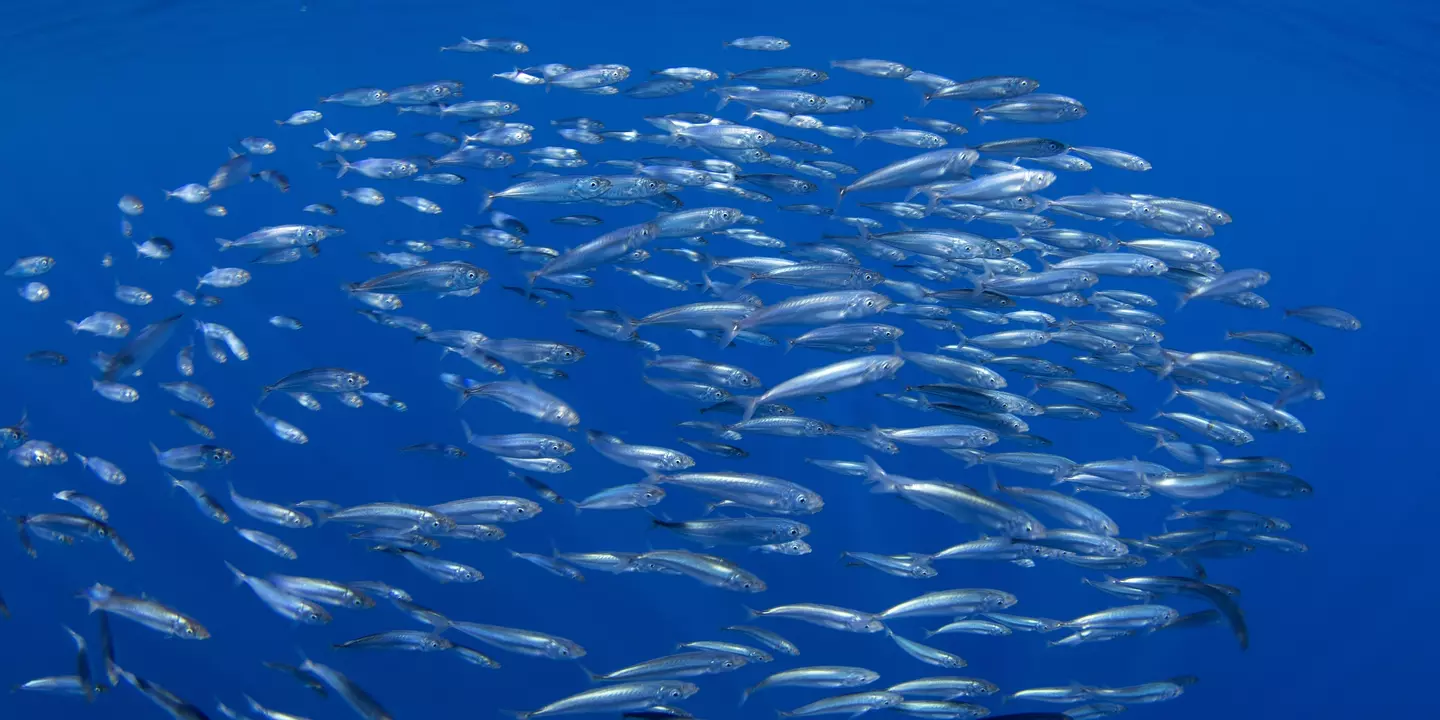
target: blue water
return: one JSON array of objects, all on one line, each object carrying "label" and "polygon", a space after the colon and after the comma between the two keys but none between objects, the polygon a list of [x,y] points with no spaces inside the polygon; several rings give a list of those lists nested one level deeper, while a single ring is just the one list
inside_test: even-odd
[{"label": "blue water", "polygon": [[[397,717],[498,717],[498,708],[532,709],[588,686],[576,665],[491,652],[504,668],[484,671],[446,655],[336,653],[330,643],[413,624],[390,608],[337,613],[329,627],[293,627],[232,583],[223,560],[250,571],[389,581],[452,618],[531,628],[575,639],[589,650],[583,665],[602,672],[666,653],[685,640],[718,639],[752,607],[811,601],[877,611],[923,591],[994,586],[1019,595],[1018,613],[1065,619],[1119,603],[1079,584],[1086,573],[1066,565],[942,564],[937,580],[908,581],[837,563],[840,551],[935,552],[975,532],[802,463],[804,457],[860,459],[852,441],[746,437],[746,461],[699,456],[700,468],[757,471],[802,482],[825,495],[806,558],[723,551],[770,584],[765,594],[740,596],[675,577],[594,573],[580,586],[505,556],[504,547],[533,552],[692,546],[651,530],[643,512],[576,514],[553,505],[498,544],[447,542],[438,554],[484,570],[479,585],[441,585],[327,527],[278,533],[299,551],[295,563],[264,554],[169,490],[146,442],[168,447],[199,440],[166,413],[175,403],[152,383],[173,378],[174,341],[135,382],[142,402],[118,406],[90,392],[88,355],[116,343],[71,335],[64,323],[100,309],[118,310],[139,327],[178,310],[169,294],[220,260],[211,238],[235,238],[261,225],[316,220],[297,211],[309,202],[335,203],[347,235],[327,242],[319,260],[259,270],[220,307],[186,312],[234,328],[254,357],[219,367],[197,354],[197,380],[217,395],[215,410],[195,410],[239,459],[202,479],[226,505],[224,482],[268,501],[435,502],[481,494],[528,495],[501,464],[477,451],[462,463],[396,452],[415,442],[460,442],[459,416],[482,433],[545,429],[489,403],[461,409],[435,378],[442,369],[482,378],[478,370],[360,317],[336,285],[382,272],[361,256],[387,239],[437,238],[473,221],[480,188],[503,188],[507,172],[467,170],[464,187],[413,186],[446,212],[424,217],[392,200],[411,186],[336,178],[315,168],[320,130],[394,129],[402,139],[355,156],[436,152],[411,133],[453,127],[448,121],[326,105],[322,124],[292,129],[271,123],[335,90],[453,78],[467,82],[466,99],[514,99],[542,144],[561,144],[548,119],[587,114],[615,129],[644,128],[640,115],[714,108],[699,92],[654,102],[521,87],[488,78],[513,66],[512,56],[436,53],[462,35],[519,37],[533,48],[520,62],[623,63],[637,70],[684,64],[737,71],[770,63],[825,67],[832,58],[886,57],[954,78],[1019,73],[1087,103],[1089,117],[1063,126],[973,125],[965,103],[936,103],[922,113],[969,124],[968,143],[1032,134],[1135,151],[1156,166],[1143,176],[1108,168],[1064,177],[1047,195],[1102,189],[1186,197],[1222,207],[1236,218],[1213,238],[1228,268],[1261,267],[1273,274],[1265,313],[1195,302],[1163,329],[1174,349],[1220,348],[1225,329],[1288,329],[1318,348],[1295,366],[1324,382],[1328,399],[1297,406],[1308,434],[1267,435],[1240,453],[1285,456],[1317,493],[1291,502],[1233,494],[1197,507],[1240,507],[1285,517],[1311,552],[1211,562],[1212,578],[1240,588],[1253,639],[1245,653],[1222,626],[1060,650],[1033,635],[936,638],[1005,692],[1041,685],[1125,685],[1194,673],[1201,681],[1175,702],[1130,709],[1135,718],[1405,716],[1428,706],[1418,684],[1433,646],[1433,466],[1418,460],[1435,397],[1432,293],[1423,245],[1429,243],[1440,18],[1420,3],[1134,3],[651,3],[269,2],[13,2],[3,9],[0,68],[6,78],[4,219],[8,254],[55,256],[51,301],[29,306],[6,288],[0,346],[0,422],[29,411],[34,436],[114,461],[130,474],[125,487],[103,486],[78,465],[28,470],[0,464],[0,508],[12,515],[69,509],[48,496],[69,487],[98,497],[139,559],[127,565],[104,544],[40,545],[33,561],[12,541],[0,553],[0,588],[14,615],[1,625],[0,684],[73,671],[74,652],[61,624],[97,637],[77,591],[97,581],[158,599],[201,619],[214,638],[185,643],[115,620],[119,664],[211,711],[214,697],[241,708],[245,692],[271,707],[313,718],[353,716],[336,698],[324,700],[259,663],[298,661],[297,647],[364,685]],[[495,275],[475,299],[409,298],[403,314],[491,335],[577,341],[589,355],[549,388],[576,406],[583,423],[640,443],[671,444],[694,407],[641,384],[637,349],[576,336],[561,301],[543,310],[499,288],[517,282],[519,266],[488,247],[465,256]],[[409,405],[409,413],[330,403],[317,415],[276,396],[265,407],[308,431],[310,444],[291,447],[267,435],[248,410],[261,385],[315,364],[352,367]],[[919,664],[884,638],[762,620],[801,646],[800,664],[858,664],[881,672],[880,686],[945,671]],[[161,198],[160,189],[204,180],[244,135],[270,136],[282,149],[257,165],[284,169],[294,185],[284,196],[260,182],[220,193],[225,219]],[[764,717],[820,697],[821,691],[772,689],[736,711],[739,689],[796,662],[781,661],[699,681],[703,690],[684,705],[703,718]],[[24,693],[0,695],[0,718],[156,717],[160,711],[125,685],[96,702]],[[1037,420],[1033,427],[1076,461],[1149,454],[1149,443],[1108,417],[1086,424]],[[878,401],[868,388],[797,404],[803,413],[838,423],[903,427],[945,421]],[[877,107],[835,122],[882,129],[919,110],[914,87],[837,71],[821,91],[873,96]],[[646,313],[682,300],[602,268],[572,306]],[[639,477],[586,448],[576,433],[572,473],[545,478],[571,498]],[[129,192],[148,204],[135,233],[173,238],[177,256],[161,265],[136,259],[119,233],[115,199]],[[836,357],[740,345],[723,356],[773,383]],[[890,472],[984,484],[985,476],[933,450],[910,447],[882,461]],[[734,204],[766,217],[765,232],[797,242],[841,226],[688,190],[687,206]],[[548,217],[587,209],[505,204],[532,228],[530,243],[563,248],[593,238],[593,230],[552,226]],[[1096,499],[1131,537],[1160,531],[1168,500]],[[1279,319],[1281,306],[1339,304],[1366,324],[1354,335]],[[837,158],[869,171],[910,151],[786,131],[834,146]],[[1149,374],[1082,373],[1125,389],[1142,414],[1166,394]],[[721,40],[758,33],[786,36],[795,47],[778,56],[721,49]],[[675,330],[647,333],[669,353],[718,357],[714,347]],[[393,198],[377,209],[340,200],[341,187],[376,185]],[[590,159],[665,154],[661,147],[612,144],[582,148]],[[110,296],[115,279],[155,293],[151,307],[121,307]],[[677,519],[700,514],[700,496],[677,489],[658,509]],[[25,364],[24,354],[45,347],[70,356],[63,369]],[[640,206],[599,210],[611,228],[650,217]],[[951,339],[905,322],[913,350]],[[661,256],[650,269],[693,278],[695,267]],[[267,325],[276,313],[306,321],[298,334]],[[1172,301],[1170,285],[1143,280],[1130,286]],[[746,246],[716,238],[716,254],[751,254]],[[917,639],[928,621],[904,621],[903,634]],[[927,375],[907,366],[899,380],[920,383]]]}]

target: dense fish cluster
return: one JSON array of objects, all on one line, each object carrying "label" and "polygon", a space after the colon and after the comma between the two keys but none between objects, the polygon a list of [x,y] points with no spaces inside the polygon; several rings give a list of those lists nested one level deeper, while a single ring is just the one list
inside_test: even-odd
[{"label": "dense fish cluster", "polygon": [[[961,636],[1044,635],[1039,645],[1067,647],[1215,625],[1250,643],[1239,591],[1208,571],[1237,557],[1305,552],[1284,519],[1245,509],[1250,498],[1304,498],[1313,492],[1286,460],[1251,450],[1271,434],[1306,432],[1295,406],[1324,397],[1320,382],[1298,368],[1317,349],[1280,327],[1318,336],[1361,327],[1342,309],[1286,304],[1285,323],[1263,295],[1269,272],[1220,264],[1230,215],[1196,200],[1145,193],[1146,160],[1127,151],[999,132],[1084,119],[1086,105],[1023,76],[952,79],[883,59],[838,59],[825,68],[770,66],[732,73],[676,66],[636,79],[624,64],[514,66],[528,44],[488,37],[441,48],[475,55],[471,80],[344,90],[277,121],[276,139],[245,137],[207,180],[119,199],[123,230],[136,254],[103,258],[104,268],[162,261],[175,286],[151,291],[114,282],[114,304],[67,325],[94,338],[92,390],[113,403],[166,403],[177,422],[152,449],[156,467],[125,467],[86,453],[84,434],[19,421],[0,432],[8,462],[57,486],[53,503],[9,508],[25,553],[49,563],[85,540],[110,546],[125,562],[94,568],[96,583],[76,590],[98,622],[95,647],[70,628],[79,663],[18,688],[86,698],[127,683],[174,718],[239,717],[297,718],[233,687],[215,687],[218,700],[180,697],[135,672],[165,646],[116,650],[109,624],[127,620],[167,638],[207,640],[203,608],[178,608],[138,590],[151,568],[122,538],[153,519],[111,515],[104,506],[134,479],[163,480],[174,505],[189,506],[267,554],[214,553],[253,608],[300,627],[363,614],[373,632],[270,668],[372,720],[391,717],[381,702],[404,687],[362,688],[331,664],[364,662],[349,651],[445,652],[481,669],[503,672],[508,655],[581,662],[585,639],[443,615],[423,605],[431,583],[482,583],[485,563],[523,561],[563,581],[621,583],[646,573],[739,594],[711,636],[621,668],[591,668],[520,719],[578,713],[677,718],[710,674],[747,673],[746,715],[772,699],[784,718],[888,711],[921,718],[1091,719],[1185,694],[1196,677],[1106,677],[1099,667],[1011,688],[962,674]],[[338,406],[408,409],[367,372],[366,345],[386,341],[439,350],[444,365],[433,392],[455,398],[454,437],[398,449],[474,465],[488,495],[460,497],[459,485],[395,486],[395,496],[348,507],[269,484],[209,426],[221,412],[256,421],[279,442],[302,445]],[[204,318],[232,289],[297,262],[312,285],[341,282],[323,269],[330,253],[359,251],[384,267],[342,285],[360,315],[393,333],[360,324],[354,347],[332,347],[331,366],[302,367],[259,388],[227,378],[227,369],[271,345]],[[586,424],[588,395],[566,388],[567,372],[604,346],[630,354],[647,394],[635,398],[599,383],[597,395],[677,424],[679,443]],[[843,552],[847,576],[894,588],[890,607],[847,607],[845,581],[783,605],[754,598],[768,583],[746,566],[761,553],[799,564],[819,540]],[[825,522],[825,496],[907,504],[910,518],[958,541],[944,548],[849,548],[845,525]],[[1070,618],[1031,617],[1028,599],[1002,589],[962,587],[964,561],[1085,569]],[[519,525],[567,504],[586,514],[614,510],[655,526],[647,541],[593,537],[593,547],[550,550],[541,536],[483,555],[468,543],[502,543]],[[795,623],[872,636],[914,659],[905,677],[808,656],[778,632]],[[363,561],[413,567],[415,587],[290,572],[297,537],[321,533],[337,548],[373,549]],[[5,273],[23,300],[38,304],[97,273],[38,255],[17,258]],[[1172,348],[1163,333],[1196,303],[1224,303],[1254,312],[1245,328],[1214,330],[1208,346]],[[146,214],[198,212],[248,223],[240,236],[139,239]],[[605,117],[526,117],[526,93],[618,95]],[[874,127],[871,98],[839,91],[852,82],[912,85],[915,99],[899,128]],[[375,238],[365,216],[390,201],[456,222],[405,237]],[[230,187],[255,182],[303,198],[285,218],[259,218],[222,204]],[[669,306],[593,307],[586,289],[639,283],[674,293]],[[842,424],[823,399],[838,395],[908,414],[905,425]],[[1084,423],[1135,442],[1131,457],[1095,457],[1065,436]],[[779,477],[745,446],[757,434],[782,438],[805,471]],[[734,345],[754,345],[801,370],[762,378],[736,362]],[[726,42],[736,61],[782,56],[791,43],[765,35]],[[577,450],[609,460],[616,485],[564,477]],[[857,168],[838,159],[864,141],[900,147],[901,160]],[[530,338],[488,336],[485,316],[526,312]],[[67,366],[67,356],[13,335],[4,345],[40,365]],[[354,319],[314,317],[301,306],[267,321],[280,332]],[[643,116],[645,100],[686,94],[706,110]],[[418,139],[383,129],[331,132],[342,125],[379,128],[398,113],[429,124]],[[885,470],[895,454],[924,456],[935,468],[924,480]],[[778,212],[813,216],[808,236],[767,232]],[[1139,407],[1124,390],[1148,383],[1171,393],[1160,407]],[[1130,502],[1148,509],[1150,522],[1122,529],[1109,513]],[[318,191],[315,162],[348,184],[339,194]],[[961,119],[1003,136],[972,143],[960,123]],[[508,430],[481,434],[471,427],[482,411]],[[832,459],[813,451],[824,438],[843,453]],[[1066,195],[1063,184],[1107,188]]]}]

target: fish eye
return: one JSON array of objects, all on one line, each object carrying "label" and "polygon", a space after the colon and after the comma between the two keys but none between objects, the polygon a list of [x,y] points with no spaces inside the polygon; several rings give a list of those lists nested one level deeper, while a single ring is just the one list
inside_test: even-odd
[{"label": "fish eye", "polygon": [[796,497],[796,502],[803,505],[808,503],[808,497],[803,494]]},{"label": "fish eye", "polygon": [[472,281],[476,279],[476,273],[473,271],[468,271],[467,274],[467,279],[472,280]]},{"label": "fish eye", "polygon": [[187,635],[192,636],[196,634],[193,628],[187,626],[184,629],[184,633]]}]

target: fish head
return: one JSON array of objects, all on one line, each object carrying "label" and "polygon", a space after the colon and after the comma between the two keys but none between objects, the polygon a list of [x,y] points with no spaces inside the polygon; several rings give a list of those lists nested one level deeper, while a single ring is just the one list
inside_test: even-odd
[{"label": "fish head", "polygon": [[1154,219],[1161,214],[1159,208],[1149,203],[1139,200],[1135,200],[1130,203],[1132,212],[1137,219],[1144,220]]},{"label": "fish head", "polygon": [[208,639],[210,635],[209,631],[201,625],[187,618],[177,616],[174,620],[173,625],[174,634],[182,638],[199,640]]},{"label": "fish head", "polygon": [[579,424],[580,420],[577,412],[568,406],[562,404],[558,404],[549,410],[546,414],[546,421],[566,427],[571,428]]},{"label": "fish head", "polygon": [[904,357],[897,355],[891,355],[878,359],[866,374],[868,379],[873,380],[887,379],[893,377],[905,363]]},{"label": "fish head", "polygon": [[659,692],[657,694],[657,699],[661,701],[674,701],[681,700],[690,697],[699,691],[699,687],[693,683],[678,681],[662,681]]},{"label": "fish head", "polygon": [[356,372],[346,371],[341,373],[339,379],[342,387],[349,391],[355,391],[368,385],[368,379],[362,374]]},{"label": "fish head", "polygon": [[711,660],[708,670],[712,673],[717,673],[728,672],[742,667],[748,663],[747,659],[741,656],[728,653],[718,653]]},{"label": "fish head", "polygon": [[867,292],[858,294],[849,302],[846,315],[852,317],[866,317],[882,311],[894,303],[888,297],[877,293]]},{"label": "fish head", "polygon": [[742,369],[736,368],[727,373],[727,380],[729,384],[736,387],[749,388],[757,388],[760,384],[759,378]]},{"label": "fish head", "polygon": [[852,631],[869,633],[884,632],[886,629],[882,619],[876,615],[860,615],[849,623]]},{"label": "fish head", "polygon": [[218,467],[226,465],[234,460],[234,456],[233,452],[225,448],[213,446],[205,446],[201,454],[205,463],[214,467]]},{"label": "fish head", "polygon": [[539,504],[531,501],[521,501],[508,506],[502,511],[508,520],[513,522],[518,521],[528,520],[538,515],[541,511]]},{"label": "fish head", "polygon": [[[736,571],[727,580],[725,585],[733,590],[753,593],[764,592],[767,588],[766,583],[756,576],[744,571]],[[725,660],[732,662],[744,659],[729,655]]]},{"label": "fish head", "polygon": [[571,641],[557,638],[551,645],[551,653],[558,658],[574,659],[586,656],[586,650],[581,646]]},{"label": "fish head", "polygon": [[824,504],[823,498],[816,493],[810,491],[798,490],[793,493],[790,499],[789,505],[792,510],[804,513],[813,513],[818,512],[823,508]]},{"label": "fish head", "polygon": [[1012,78],[1006,85],[1006,90],[1013,95],[1024,95],[1035,91],[1039,86],[1039,82],[1029,78]]},{"label": "fish head", "polygon": [[675,452],[667,452],[661,461],[663,469],[673,471],[688,469],[695,466],[695,460],[691,457],[683,453]]},{"label": "fish head", "polygon": [[633,493],[633,500],[638,507],[649,507],[659,503],[665,496],[665,490],[656,486],[641,485],[636,487]]},{"label": "fish head", "polygon": [[602,195],[609,190],[611,186],[611,182],[605,178],[592,176],[575,179],[573,188],[576,194],[583,198],[593,198]]},{"label": "fish head", "polygon": [[861,286],[866,288],[873,287],[885,281],[885,277],[876,271],[862,270],[856,273],[855,278],[856,283]]},{"label": "fish head", "polygon": [[939,573],[928,565],[922,565],[919,564],[911,566],[907,576],[918,579],[926,579],[936,577]]}]

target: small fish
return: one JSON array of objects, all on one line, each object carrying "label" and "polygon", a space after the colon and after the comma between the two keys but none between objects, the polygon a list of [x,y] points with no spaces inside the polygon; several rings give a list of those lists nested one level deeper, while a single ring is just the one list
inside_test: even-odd
[{"label": "small fish", "polygon": [[194,432],[202,437],[212,440],[216,437],[212,429],[197,419],[188,415],[172,409],[170,414],[183,422]]},{"label": "small fish", "polygon": [[228,485],[231,500],[242,512],[260,521],[290,528],[304,528],[309,527],[314,523],[309,517],[289,507],[241,496],[235,490],[232,483]]},{"label": "small fish", "polygon": [[249,271],[239,268],[224,268],[212,267],[211,270],[197,279],[197,289],[206,285],[218,288],[233,288],[242,286],[248,283],[252,277]]},{"label": "small fish", "polygon": [[788,40],[773,36],[752,36],[744,37],[724,42],[722,47],[758,51],[782,51],[790,48],[791,44]]},{"label": "small fish", "polygon": [[297,559],[298,555],[294,549],[275,536],[256,530],[236,527],[236,532],[246,540],[277,556],[291,560]]},{"label": "small fish", "polygon": [[50,288],[42,282],[34,281],[18,288],[18,294],[27,301],[33,303],[37,303],[45,301],[49,299],[51,295]]},{"label": "small fish", "polygon": [[187,480],[181,480],[166,474],[172,486],[182,489],[192,500],[201,513],[214,520],[227,525],[230,521],[229,515],[219,503],[211,497],[201,484]]},{"label": "small fish", "polygon": [[52,366],[62,366],[68,364],[68,357],[58,351],[48,350],[41,350],[28,353],[25,357],[27,362]]},{"label": "small fish", "polygon": [[309,124],[320,121],[323,117],[322,112],[311,110],[304,110],[295,112],[285,120],[275,120],[276,125],[287,125],[296,126]]}]

